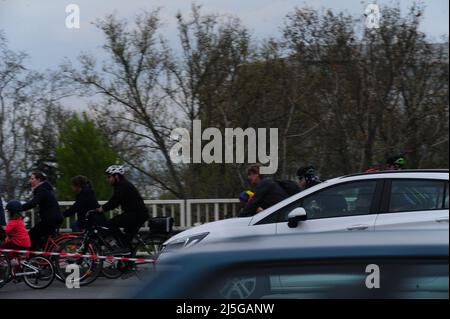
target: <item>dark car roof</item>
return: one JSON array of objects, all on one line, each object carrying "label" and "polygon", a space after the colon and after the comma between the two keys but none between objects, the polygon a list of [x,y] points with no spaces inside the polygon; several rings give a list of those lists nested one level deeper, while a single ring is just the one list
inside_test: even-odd
[{"label": "dark car roof", "polygon": [[192,262],[201,260],[210,265],[224,263],[261,261],[265,260],[335,258],[369,257],[376,256],[448,256],[449,250],[449,230],[398,230],[396,231],[361,232],[336,232],[305,234],[293,234],[234,238],[226,242],[212,242],[172,253],[168,253],[158,262],[165,263],[188,264]]}]

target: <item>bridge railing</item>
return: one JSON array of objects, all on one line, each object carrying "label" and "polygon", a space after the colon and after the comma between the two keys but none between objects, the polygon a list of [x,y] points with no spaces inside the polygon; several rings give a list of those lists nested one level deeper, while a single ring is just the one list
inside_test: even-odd
[{"label": "bridge railing", "polygon": [[[174,218],[174,228],[177,230],[183,230],[196,225],[236,216],[239,210],[239,199],[199,199],[177,200],[144,200],[145,205],[147,206],[150,217],[166,216],[170,216]],[[29,217],[28,227],[33,227],[39,221],[35,211],[25,212],[25,217]],[[70,221],[75,220],[75,217],[65,219],[61,227],[61,231],[70,231]],[[59,202],[62,212],[72,205],[74,201],[63,201]],[[106,217],[109,219],[115,215],[120,213],[120,208],[106,213]],[[146,222],[141,230],[148,231],[148,222]],[[99,204],[103,204],[107,201],[99,201]]]}]

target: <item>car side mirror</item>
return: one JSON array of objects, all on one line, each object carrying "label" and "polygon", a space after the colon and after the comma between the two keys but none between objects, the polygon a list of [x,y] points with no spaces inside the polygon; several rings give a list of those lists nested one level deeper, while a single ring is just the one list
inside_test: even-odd
[{"label": "car side mirror", "polygon": [[302,207],[298,207],[291,211],[288,215],[288,227],[291,228],[295,228],[297,227],[299,222],[301,221],[305,221],[307,219],[307,215],[306,210]]}]

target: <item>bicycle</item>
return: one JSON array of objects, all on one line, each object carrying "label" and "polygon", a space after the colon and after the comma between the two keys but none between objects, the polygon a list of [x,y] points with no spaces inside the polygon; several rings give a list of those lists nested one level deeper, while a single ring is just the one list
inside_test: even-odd
[{"label": "bicycle", "polygon": [[21,282],[22,278],[26,285],[34,289],[43,289],[49,286],[53,282],[55,275],[54,268],[52,262],[45,257],[39,256],[30,257],[30,254],[2,253],[0,251],[0,288],[4,286],[7,283],[12,281],[16,283]]},{"label": "bicycle", "polygon": [[[65,253],[72,253],[96,256],[103,255],[121,257],[149,259],[154,260],[162,244],[169,236],[157,235],[151,233],[144,237],[139,233],[134,236],[131,243],[131,250],[124,251],[116,244],[117,240],[108,227],[87,222],[88,226],[84,234],[80,237],[64,241],[59,251]],[[88,285],[97,279],[101,272],[108,278],[117,278],[123,275],[127,271],[134,271],[139,277],[153,267],[151,262],[141,262],[137,263],[133,262],[111,259],[102,259],[94,257],[73,257],[59,256],[55,265],[59,274],[65,275],[65,267],[76,262],[81,267],[80,272],[80,286]],[[87,218],[96,211],[91,211],[86,214]]]}]

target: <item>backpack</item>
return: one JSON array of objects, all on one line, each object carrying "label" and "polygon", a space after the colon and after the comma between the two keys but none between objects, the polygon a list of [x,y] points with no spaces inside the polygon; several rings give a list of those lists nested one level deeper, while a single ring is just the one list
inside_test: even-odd
[{"label": "backpack", "polygon": [[277,180],[276,183],[286,192],[288,196],[291,196],[296,194],[300,192],[301,190],[298,184],[293,181],[289,180]]}]

